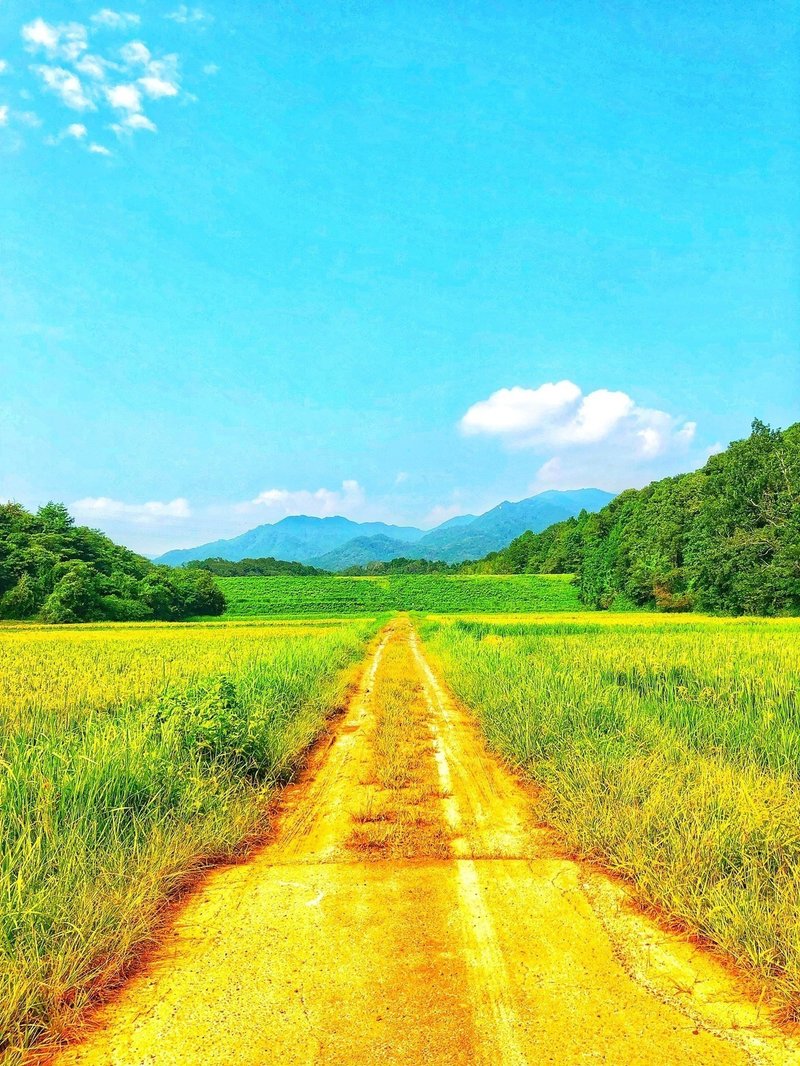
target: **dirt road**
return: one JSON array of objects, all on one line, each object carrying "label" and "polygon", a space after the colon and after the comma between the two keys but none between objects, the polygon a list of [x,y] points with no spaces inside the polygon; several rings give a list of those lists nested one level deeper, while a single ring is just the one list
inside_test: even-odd
[{"label": "dirt road", "polygon": [[170,1064],[370,1064],[375,1063],[530,1064],[800,1064],[799,1047],[773,1029],[724,968],[709,955],[656,927],[628,905],[622,889],[587,867],[560,858],[547,832],[534,823],[530,794],[487,751],[474,723],[455,705],[435,676],[409,623],[398,620],[383,632],[347,714],[316,753],[304,778],[287,790],[275,839],[247,864],[215,871],[189,900],[156,958],[99,1014],[89,1038],[58,1056],[58,1066],[166,1066]]}]

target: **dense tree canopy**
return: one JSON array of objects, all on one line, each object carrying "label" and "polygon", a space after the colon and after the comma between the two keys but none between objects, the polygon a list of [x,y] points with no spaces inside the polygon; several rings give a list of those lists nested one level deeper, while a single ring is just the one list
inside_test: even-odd
[{"label": "dense tree canopy", "polygon": [[75,525],[65,505],[50,502],[33,514],[17,503],[0,504],[0,619],[34,619],[62,623],[107,620],[175,620],[195,615],[215,615],[223,612],[226,602],[211,574],[205,571],[178,571],[155,565],[97,531]]},{"label": "dense tree canopy", "polygon": [[298,562],[280,560],[273,557],[247,558],[237,561],[233,561],[218,557],[190,561],[184,564],[186,569],[202,569],[220,577],[267,576],[312,576],[327,575],[328,571]]},{"label": "dense tree canopy", "polygon": [[755,420],[750,437],[711,457],[700,471],[655,482],[643,489],[625,491],[595,515],[586,513],[538,533],[525,533],[504,550],[464,568],[478,572],[501,573],[535,572],[576,574],[582,600],[595,608],[626,604],[670,610],[702,610],[762,614],[800,612],[800,423],[778,432]]}]

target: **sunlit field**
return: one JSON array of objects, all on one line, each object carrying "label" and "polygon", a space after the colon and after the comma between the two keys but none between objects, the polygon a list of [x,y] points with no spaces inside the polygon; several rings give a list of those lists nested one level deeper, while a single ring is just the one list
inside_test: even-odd
[{"label": "sunlit field", "polygon": [[492,745],[511,763],[542,784],[542,816],[559,829],[574,852],[597,860],[634,882],[641,896],[682,920],[687,929],[717,943],[754,974],[777,988],[789,1017],[800,1015],[800,706],[800,620],[713,619],[694,616],[584,614],[553,617],[432,619],[422,626],[427,648],[456,695],[477,714]]},{"label": "sunlit field", "polygon": [[165,625],[70,627],[0,627],[0,937],[0,1057],[9,1056],[47,1032],[56,1035],[68,1028],[95,990],[121,976],[134,953],[151,939],[165,904],[203,864],[240,853],[266,826],[267,805],[275,785],[284,782],[326,719],[341,703],[378,622],[369,619],[325,624]]},{"label": "sunlit field", "polygon": [[453,613],[485,611],[499,612],[579,610],[578,594],[569,575],[395,575],[379,577],[242,577],[217,579],[228,603],[225,617],[234,618],[252,616],[299,616],[320,617],[364,614],[392,611],[415,611]]}]

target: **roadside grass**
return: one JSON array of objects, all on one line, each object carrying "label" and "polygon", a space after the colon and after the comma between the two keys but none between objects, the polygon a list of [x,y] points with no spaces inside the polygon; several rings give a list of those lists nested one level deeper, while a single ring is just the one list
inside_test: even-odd
[{"label": "roadside grass", "polygon": [[173,625],[0,629],[0,1060],[12,1064],[37,1041],[52,1045],[76,1027],[90,1002],[122,977],[140,951],[151,942],[167,904],[205,865],[240,854],[266,828],[269,801],[275,787],[287,780],[303,752],[345,697],[353,673],[378,625],[371,621],[293,631],[265,625],[232,632],[231,628]]},{"label": "roadside grass", "polygon": [[800,1018],[800,620],[713,619],[695,616],[681,620],[628,615],[598,623],[596,614],[557,623],[545,618],[517,622],[485,620],[427,621],[422,628],[428,651],[456,695],[477,714],[491,745],[511,763],[542,784],[542,813],[578,854],[599,861],[635,884],[642,899],[664,909],[689,931],[713,941],[777,995],[785,1019]]},{"label": "roadside grass", "polygon": [[452,613],[494,611],[517,612],[579,610],[578,592],[568,575],[397,575],[377,577],[246,577],[217,579],[227,599],[226,619],[251,616],[274,617],[318,617],[412,611]]},{"label": "roadside grass", "polygon": [[373,687],[374,712],[373,727],[369,738],[370,764],[364,803],[353,817],[354,827],[347,844],[351,849],[383,857],[429,857],[450,855],[450,841],[439,811],[441,796],[434,761],[428,709],[423,688],[407,643],[394,639],[387,644],[378,671],[379,684]]}]

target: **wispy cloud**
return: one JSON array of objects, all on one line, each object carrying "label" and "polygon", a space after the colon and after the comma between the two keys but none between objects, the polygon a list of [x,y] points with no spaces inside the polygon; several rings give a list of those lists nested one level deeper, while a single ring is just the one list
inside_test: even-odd
[{"label": "wispy cloud", "polygon": [[201,8],[196,6],[192,8],[185,4],[180,4],[175,10],[165,15],[165,18],[180,24],[198,24],[209,23],[213,21],[213,17]]},{"label": "wispy cloud", "polygon": [[0,126],[7,126],[9,119],[9,110],[10,110],[8,105],[0,105]]},{"label": "wispy cloud", "polygon": [[88,131],[86,126],[82,123],[71,123],[57,135],[47,139],[47,143],[55,146],[66,140],[82,141],[86,138]]},{"label": "wispy cloud", "polygon": [[167,520],[182,520],[190,518],[192,513],[188,500],[182,496],[167,502],[153,501],[142,503],[129,503],[107,497],[87,497],[74,502],[69,509],[76,518],[86,521],[104,521],[124,519],[139,524],[151,524]]},{"label": "wispy cloud", "polygon": [[9,66],[8,61],[4,59],[0,59],[0,75],[6,74],[9,70]]},{"label": "wispy cloud", "polygon": [[315,490],[274,488],[264,490],[251,500],[234,505],[234,509],[239,515],[260,515],[272,519],[300,514],[322,517],[328,517],[343,514],[349,517],[361,512],[366,502],[366,495],[360,484],[355,480],[344,480],[340,489],[319,488]]},{"label": "wispy cloud", "polygon": [[[138,13],[102,7],[85,22],[49,22],[40,16],[25,23],[20,30],[23,47],[34,58],[28,68],[35,76],[42,91],[69,110],[96,114],[98,125],[95,130],[87,121],[87,132],[80,142],[93,154],[111,154],[93,135],[103,126],[121,137],[129,137],[141,131],[157,132],[155,117],[145,113],[145,103],[157,108],[170,99],[196,99],[184,90],[181,83],[180,58],[176,53],[160,54],[141,38],[119,41],[118,34],[141,26],[142,18]],[[181,5],[166,16],[181,24],[210,23],[212,17],[201,8]],[[45,136],[46,143],[53,145],[76,139],[63,134],[63,121]],[[8,108],[4,114],[4,125],[14,121],[25,124],[19,114]],[[7,59],[0,61],[0,74],[9,69]],[[19,88],[20,96],[32,97],[29,88]]]},{"label": "wispy cloud", "polygon": [[90,20],[93,25],[113,30],[123,30],[140,24],[141,20],[139,14],[128,12],[119,12],[108,8],[104,8],[91,16]]},{"label": "wispy cloud", "polygon": [[76,74],[64,68],[45,65],[37,65],[30,68],[40,77],[45,88],[58,96],[66,107],[75,110],[96,110],[96,106],[86,91],[84,86]]}]

